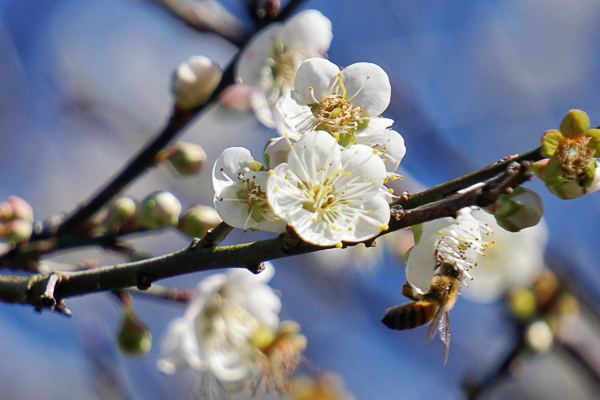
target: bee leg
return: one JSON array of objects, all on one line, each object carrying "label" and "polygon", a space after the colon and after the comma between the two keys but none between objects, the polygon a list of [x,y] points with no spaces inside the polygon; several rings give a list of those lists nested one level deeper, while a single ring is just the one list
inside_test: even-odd
[{"label": "bee leg", "polygon": [[419,296],[414,289],[412,285],[411,285],[407,282],[405,282],[402,287],[402,295],[409,299],[414,301],[418,301],[420,298]]},{"label": "bee leg", "polygon": [[448,359],[450,342],[450,328],[448,311],[445,311],[445,326],[444,345],[445,343],[444,350],[444,367],[446,364]]}]

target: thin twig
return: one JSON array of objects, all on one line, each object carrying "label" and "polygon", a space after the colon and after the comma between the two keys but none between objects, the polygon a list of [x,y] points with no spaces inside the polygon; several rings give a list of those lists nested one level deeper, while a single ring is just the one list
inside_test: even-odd
[{"label": "thin twig", "polygon": [[200,32],[211,32],[217,34],[237,46],[243,46],[248,39],[250,33],[243,23],[228,12],[219,2],[212,0],[205,0],[201,1],[191,0],[154,0],[167,9],[174,15],[192,28]]},{"label": "thin twig", "polygon": [[541,148],[538,148],[519,155],[511,156],[466,175],[411,195],[406,199],[400,198],[393,203],[399,205],[404,209],[410,209],[420,205],[429,203],[440,200],[449,195],[458,191],[469,187],[480,182],[485,181],[499,174],[506,169],[507,165],[512,162],[532,161],[533,162],[541,160],[543,158],[540,152]]}]

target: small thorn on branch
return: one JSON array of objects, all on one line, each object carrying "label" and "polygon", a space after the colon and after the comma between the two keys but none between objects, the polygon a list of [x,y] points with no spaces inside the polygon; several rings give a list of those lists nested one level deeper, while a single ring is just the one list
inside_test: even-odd
[{"label": "small thorn on branch", "polygon": [[372,248],[376,247],[376,239],[374,238],[372,239],[370,239],[363,242],[366,248]]},{"label": "small thorn on branch", "polygon": [[261,272],[265,269],[265,264],[262,262],[257,265],[249,265],[245,267],[251,272],[255,274],[259,274]]},{"label": "small thorn on branch", "polygon": [[151,286],[152,281],[149,276],[143,275],[139,275],[137,281],[137,288],[142,291],[148,290]]},{"label": "small thorn on branch", "polygon": [[66,301],[63,299],[57,300],[55,297],[55,293],[57,286],[62,280],[61,276],[57,273],[53,271],[46,280],[44,291],[39,297],[38,301],[34,303],[36,311],[41,312],[45,308],[55,311],[67,316],[71,316],[72,314],[70,310],[66,306]]},{"label": "small thorn on branch", "polygon": [[200,239],[198,238],[194,238],[191,243],[189,247],[191,248],[195,248],[200,242]]},{"label": "small thorn on branch", "polygon": [[54,310],[55,306],[56,306],[57,302],[54,296],[54,291],[55,293],[56,285],[61,281],[60,277],[57,273],[53,272],[48,278],[46,283],[46,287],[44,293],[40,297],[40,301],[42,306]]}]

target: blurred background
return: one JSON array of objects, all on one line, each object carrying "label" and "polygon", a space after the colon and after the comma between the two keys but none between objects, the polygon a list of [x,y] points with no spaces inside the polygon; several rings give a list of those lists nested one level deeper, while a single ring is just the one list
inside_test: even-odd
[{"label": "blurred background", "polygon": [[[569,108],[586,110],[593,126],[600,125],[600,66],[600,3],[593,0],[424,1],[386,0],[305,1],[300,9],[316,8],[332,21],[334,36],[328,58],[340,67],[363,61],[377,63],[391,76],[392,102],[384,116],[395,120],[394,129],[403,135],[408,150],[401,167],[412,187],[431,187],[511,155],[536,148],[545,129],[556,129]],[[516,318],[502,293],[485,303],[462,297],[452,312],[452,344],[448,366],[442,366],[443,344],[438,340],[423,344],[426,327],[402,332],[388,330],[379,320],[388,308],[404,302],[400,289],[405,280],[399,250],[406,246],[406,236],[401,231],[368,252],[336,250],[275,261],[277,272],[270,286],[282,292],[282,318],[298,321],[308,339],[306,371],[327,370],[338,374],[356,399],[461,399],[471,395],[489,399],[600,399],[600,272],[596,253],[600,227],[599,193],[564,202],[550,194],[539,181],[528,185],[543,196],[548,237],[546,264],[559,278],[549,285],[574,297],[573,318],[561,319],[556,307],[545,307],[555,337],[553,348],[525,345],[523,337],[531,321]],[[73,209],[119,170],[136,151],[163,127],[171,111],[170,79],[173,70],[190,56],[202,54],[225,66],[238,49],[215,35],[196,32],[151,0],[2,0],[0,10],[0,201],[13,194],[29,201],[38,221]],[[134,298],[137,313],[152,329],[154,344],[149,356],[132,360],[121,356],[113,343],[120,315],[118,302],[106,293],[69,300],[74,316],[68,320],[53,312],[36,313],[29,307],[0,304],[0,399],[191,399],[198,379],[191,374],[163,375],[155,367],[166,324],[185,310],[181,305]],[[252,113],[214,107],[186,130],[180,139],[203,145],[211,165],[227,146],[245,146],[257,155],[274,132],[259,124]],[[185,207],[198,203],[213,204],[209,166],[199,177],[181,178],[164,166],[149,172],[125,191],[138,199],[157,189],[172,191]],[[141,250],[158,256],[185,247],[190,240],[171,230],[132,241]],[[107,251],[94,250],[51,256],[57,263],[96,260],[101,264],[123,261]],[[224,0],[220,3],[251,29],[246,0]],[[167,285],[192,289],[205,274],[197,273],[162,282]],[[225,243],[237,243],[271,237],[267,234],[234,232]]]}]

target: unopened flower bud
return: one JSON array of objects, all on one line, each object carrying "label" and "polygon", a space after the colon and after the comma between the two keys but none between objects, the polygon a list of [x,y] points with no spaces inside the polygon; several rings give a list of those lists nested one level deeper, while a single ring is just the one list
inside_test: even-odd
[{"label": "unopened flower bud", "polygon": [[177,225],[182,208],[181,204],[175,196],[169,192],[159,191],[149,195],[141,202],[141,213],[139,221],[140,225],[152,229],[159,229]]},{"label": "unopened flower bud", "polygon": [[10,221],[15,219],[19,219],[30,222],[33,222],[33,211],[31,206],[24,200],[18,197],[14,196],[10,196],[6,201],[0,203],[0,221],[5,222]]},{"label": "unopened flower bud", "polygon": [[199,173],[206,162],[207,157],[202,147],[196,144],[181,142],[179,142],[173,145],[173,153],[168,159],[171,164],[180,175],[191,175]]},{"label": "unopened flower bud", "polygon": [[562,121],[560,125],[560,131],[564,136],[569,137],[577,136],[585,133],[589,129],[590,123],[588,116],[584,111],[576,109],[571,109],[565,116]]},{"label": "unopened flower bud", "polygon": [[137,315],[132,309],[125,307],[121,324],[117,332],[117,341],[119,348],[124,355],[134,357],[140,357],[145,355],[150,351],[152,343],[152,336],[149,328]]},{"label": "unopened flower bud", "polygon": [[534,351],[539,353],[543,353],[548,351],[552,347],[553,341],[553,333],[551,328],[546,321],[538,320],[529,325],[526,331],[525,336],[525,340],[528,346]]},{"label": "unopened flower bud", "polygon": [[282,163],[287,162],[289,154],[292,148],[292,142],[295,141],[284,137],[269,139],[265,147],[264,152],[264,160],[265,164],[268,169],[274,169],[278,165]]},{"label": "unopened flower bud", "polygon": [[20,219],[15,219],[0,225],[0,236],[7,241],[17,243],[25,241],[29,239],[32,233],[33,228],[31,222]]},{"label": "unopened flower bud", "polygon": [[190,58],[178,67],[173,76],[172,89],[180,106],[186,109],[193,108],[206,103],[220,82],[222,77],[222,71],[220,67],[208,58],[203,56],[195,56]]},{"label": "unopened flower bud", "polygon": [[251,109],[251,96],[254,89],[250,86],[245,85],[241,84],[232,84],[223,91],[220,96],[220,100],[221,104],[227,107],[240,111],[247,111]]},{"label": "unopened flower bud", "polygon": [[106,218],[105,223],[109,228],[115,227],[119,227],[128,221],[133,219],[139,211],[139,206],[135,199],[128,196],[121,196],[114,200],[109,207],[109,210]]},{"label": "unopened flower bud", "polygon": [[216,227],[222,221],[218,213],[214,208],[208,206],[198,205],[188,209],[181,217],[177,228],[186,235],[193,238],[201,238],[206,235],[209,229]]},{"label": "unopened flower bud", "polygon": [[510,309],[515,316],[521,320],[524,321],[530,320],[535,314],[536,310],[536,299],[534,293],[530,290],[526,288],[516,288],[510,292],[508,299]]},{"label": "unopened flower bud", "polygon": [[521,186],[514,189],[511,194],[504,194],[499,197],[496,203],[496,207],[494,215],[498,224],[503,228],[511,232],[517,232],[521,230],[538,224],[543,215],[543,205],[541,197],[535,192]]}]

